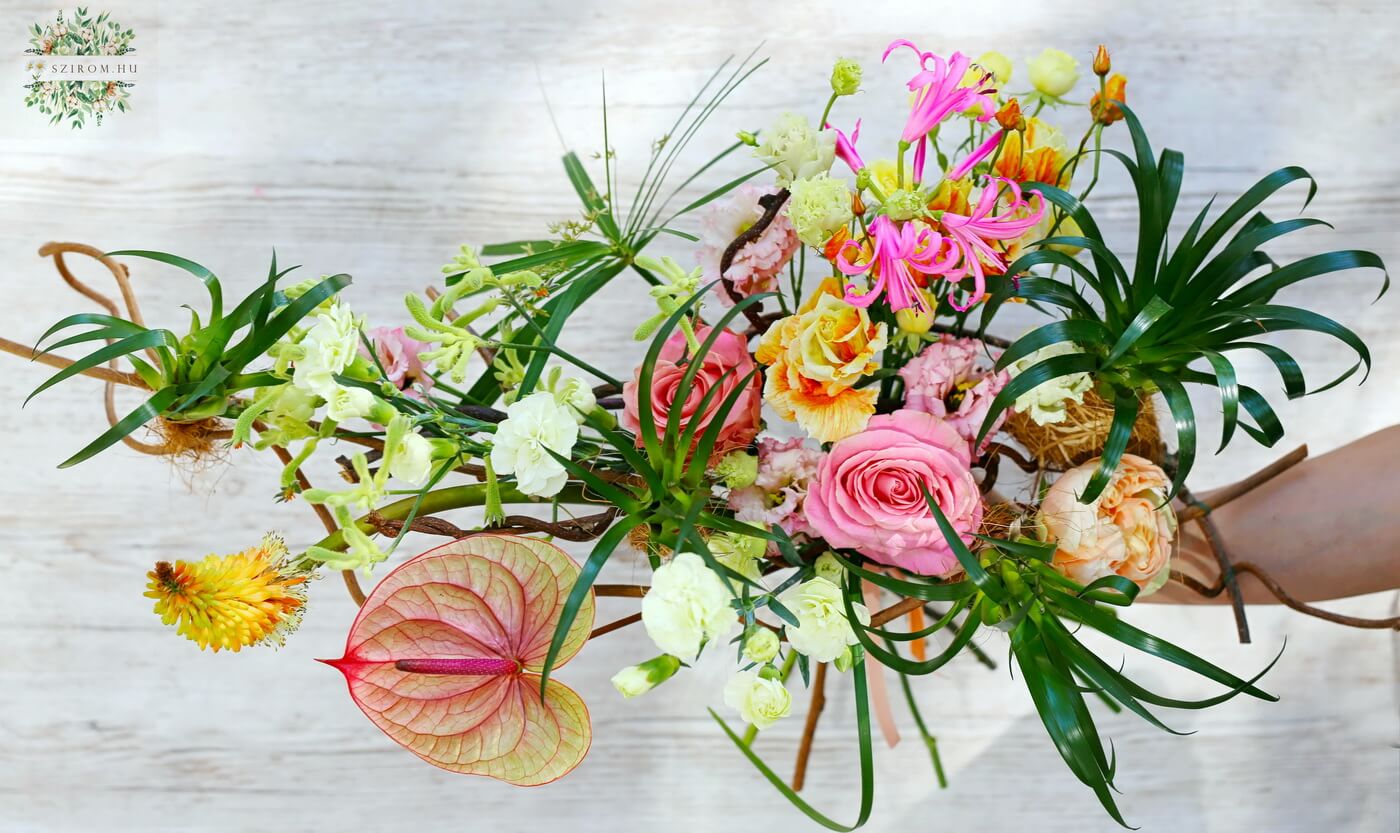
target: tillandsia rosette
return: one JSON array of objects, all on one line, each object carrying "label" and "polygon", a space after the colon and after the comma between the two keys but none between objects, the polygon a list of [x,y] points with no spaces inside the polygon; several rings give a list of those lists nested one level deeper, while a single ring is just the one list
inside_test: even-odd
[{"label": "tillandsia rosette", "polygon": [[[1080,77],[1075,58],[1051,49],[1030,61],[1030,90],[1014,94],[1012,62],[998,53],[937,55],[900,39],[881,58],[908,71],[909,112],[904,125],[868,125],[844,113],[863,80],[857,61],[837,61],[819,118],[784,112],[766,130],[740,138],[676,185],[670,173],[704,121],[762,62],[727,63],[706,83],[653,152],[631,201],[619,189],[604,109],[601,188],[574,153],[563,158],[582,211],[538,239],[460,250],[438,285],[377,326],[343,299],[346,274],[296,281],[276,261],[251,294],[229,306],[213,272],[183,257],[141,250],[97,253],[122,286],[130,314],[77,312],[48,329],[36,350],[60,370],[35,393],[81,373],[146,391],[147,400],[64,463],[78,463],[150,426],[162,440],[153,453],[197,453],[220,443],[275,451],[283,463],[279,494],[314,506],[327,532],[318,542],[273,537],[239,554],[156,565],[148,592],[164,622],[213,651],[283,641],[313,596],[308,578],[339,569],[362,607],[336,666],[364,714],[396,741],[436,766],[531,785],[558,779],[581,761],[592,738],[587,708],[555,675],[592,638],[640,620],[658,653],[614,675],[615,689],[633,699],[679,675],[708,650],[734,663],[714,721],[769,782],[812,820],[841,831],[864,824],[873,808],[873,730],[895,739],[885,677],[896,676],[941,782],[944,774],[912,680],[1002,643],[1068,769],[1123,824],[1113,785],[1116,758],[1089,707],[1127,711],[1168,732],[1158,709],[1200,709],[1240,696],[1275,699],[1257,685],[1263,670],[1238,676],[1131,624],[1131,605],[1173,579],[1179,524],[1203,511],[1183,485],[1198,456],[1197,422],[1187,386],[1213,388],[1223,420],[1220,450],[1242,436],[1272,446],[1284,435],[1278,415],[1231,361],[1241,350],[1261,353],[1277,368],[1289,397],[1322,392],[1371,364],[1366,346],[1341,323],[1277,300],[1291,285],[1345,269],[1385,267],[1373,253],[1343,250],[1279,264],[1260,247],[1319,219],[1270,219],[1261,206],[1288,184],[1312,179],[1301,167],[1280,168],[1237,197],[1179,213],[1183,155],[1154,150],[1103,47],[1095,56],[1088,106],[1067,102]],[[861,806],[850,824],[833,820],[798,795],[825,686],[840,680],[854,688]],[[559,344],[567,325],[613,279],[631,280],[655,302],[656,314],[634,323],[645,356],[628,378],[615,378]],[[157,260],[199,278],[209,296],[184,333],[143,324],[118,257]],[[1089,630],[1218,684],[1208,699],[1183,701],[1147,688],[1089,646]],[[1136,193],[1137,250],[1122,258],[1087,207],[1103,164],[1125,167]],[[1338,340],[1357,357],[1351,372],[1309,388],[1296,361],[1267,337],[1277,330],[1307,330]],[[814,694],[794,784],[783,781],[756,751],[756,733],[791,715],[796,688]],[[756,158],[754,170],[677,207],[684,189],[733,153]],[[647,585],[599,584],[603,568],[620,553],[641,553],[653,571]],[[1008,302],[1044,319],[1012,342],[989,333]],[[592,628],[597,595],[640,598],[640,614]],[[310,458],[338,454],[346,483],[314,488],[301,468]],[[696,244],[696,267],[644,252],[664,235]],[[409,531],[454,539],[389,569]],[[484,521],[463,529],[444,515],[477,506]],[[550,541],[589,542],[581,564]],[[1156,424],[1163,407],[1175,427],[1170,450]],[[76,362],[53,351],[101,344]],[[508,514],[507,507],[534,505],[549,514]],[[1005,458],[1023,474],[998,478]],[[358,577],[380,578],[366,598]]]}]

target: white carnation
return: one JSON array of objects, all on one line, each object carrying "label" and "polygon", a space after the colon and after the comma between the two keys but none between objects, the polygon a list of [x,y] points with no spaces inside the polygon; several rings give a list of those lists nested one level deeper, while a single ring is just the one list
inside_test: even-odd
[{"label": "white carnation", "polygon": [[811,178],[830,169],[835,157],[835,131],[815,131],[806,117],[789,112],[781,115],[772,126],[761,134],[762,142],[755,150],[755,155],[774,169],[779,187],[786,187],[795,180]]},{"label": "white carnation", "polygon": [[781,680],[763,678],[758,671],[742,671],[735,674],[726,684],[723,695],[725,704],[736,710],[744,721],[759,729],[765,729],[790,713],[791,697]]},{"label": "white carnation", "polygon": [[642,621],[648,634],[660,649],[688,661],[696,657],[704,643],[725,637],[735,628],[736,620],[729,592],[721,578],[708,567],[700,556],[692,553],[679,553],[654,572],[652,583],[642,602]]},{"label": "white carnation", "polygon": [[[792,648],[818,662],[831,662],[844,653],[848,647],[858,644],[858,639],[846,616],[841,588],[827,579],[816,577],[790,589],[779,596],[779,600],[798,620],[798,626],[787,625],[786,632]],[[853,608],[861,624],[868,624],[871,618],[864,604],[854,603]]]},{"label": "white carnation", "polygon": [[496,472],[515,475],[519,490],[525,494],[542,497],[555,496],[568,480],[566,469],[548,451],[568,457],[578,437],[578,425],[567,407],[559,405],[552,393],[541,391],[525,397],[506,408],[507,418],[497,426],[490,455],[491,464]]}]

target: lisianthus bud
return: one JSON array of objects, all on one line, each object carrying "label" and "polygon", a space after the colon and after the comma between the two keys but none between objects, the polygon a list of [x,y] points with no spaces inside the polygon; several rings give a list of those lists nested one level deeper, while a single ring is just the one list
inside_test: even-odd
[{"label": "lisianthus bud", "polygon": [[715,467],[714,471],[717,477],[730,489],[740,489],[745,488],[753,484],[757,476],[758,468],[758,457],[741,450],[737,450],[723,457]]},{"label": "lisianthus bud", "polygon": [[750,661],[761,664],[768,663],[776,657],[779,649],[780,642],[776,633],[764,627],[754,626],[746,636],[743,649],[744,657]]},{"label": "lisianthus bud", "polygon": [[1052,98],[1060,98],[1069,92],[1078,80],[1078,63],[1072,56],[1060,50],[1047,48],[1039,55],[1029,60],[1028,65],[1031,82],[1035,89],[1043,95]]},{"label": "lisianthus bud", "polygon": [[1092,69],[1095,74],[1101,77],[1105,76],[1111,71],[1111,61],[1109,53],[1105,45],[1100,44],[1097,48],[1093,61]]},{"label": "lisianthus bud", "polygon": [[1004,130],[1026,130],[1026,121],[1021,111],[1017,98],[1012,98],[994,115],[997,122]]},{"label": "lisianthus bud", "polygon": [[834,666],[840,672],[844,673],[850,670],[854,663],[854,658],[852,650],[848,647],[843,653],[834,660]]},{"label": "lisianthus bud", "polygon": [[680,667],[680,660],[671,654],[662,654],[645,662],[622,669],[611,678],[611,682],[621,695],[627,699],[642,695],[673,676]]},{"label": "lisianthus bud", "polygon": [[815,248],[821,248],[832,234],[849,223],[853,216],[850,192],[844,181],[832,177],[826,172],[810,178],[797,180],[790,186],[791,196],[788,206],[788,216],[799,239],[804,243]]},{"label": "lisianthus bud", "polygon": [[738,131],[736,134],[736,138],[742,143],[751,147],[756,147],[758,143],[756,136],[754,133],[747,131]]},{"label": "lisianthus bud", "polygon": [[858,90],[862,77],[862,68],[855,60],[843,58],[837,60],[834,65],[831,76],[831,87],[836,96],[847,96],[855,94]]}]

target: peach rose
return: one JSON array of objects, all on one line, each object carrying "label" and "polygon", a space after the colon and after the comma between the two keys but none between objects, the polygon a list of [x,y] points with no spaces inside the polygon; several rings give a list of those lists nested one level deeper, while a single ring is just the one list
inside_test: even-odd
[{"label": "peach rose", "polygon": [[[685,400],[679,404],[681,434],[695,420],[701,421],[694,438],[697,442],[735,388],[756,367],[742,335],[724,329],[705,355]],[[650,400],[658,436],[663,435],[670,413],[677,405],[675,399],[678,386],[690,365],[677,363],[690,354],[684,334],[677,329],[667,340],[660,351],[651,381]],[[749,445],[759,430],[761,406],[760,379],[756,373],[728,413],[713,449],[711,460],[716,460],[731,451]],[[622,425],[636,435],[639,449],[643,444],[639,420],[638,393],[641,370],[638,366],[632,381],[624,383]],[[721,388],[710,400],[702,413],[699,407],[707,392],[717,384]],[[704,326],[695,328],[695,337],[702,345],[712,330]]]},{"label": "peach rose", "polygon": [[1150,592],[1157,590],[1168,574],[1176,526],[1175,512],[1163,502],[1170,482],[1163,471],[1149,460],[1125,453],[1112,479],[1097,499],[1085,505],[1078,500],[1100,462],[1097,458],[1065,472],[1049,489],[1040,509],[1039,522],[1045,540],[1058,544],[1053,564],[1061,574],[1084,585],[1108,575],[1121,575]]}]

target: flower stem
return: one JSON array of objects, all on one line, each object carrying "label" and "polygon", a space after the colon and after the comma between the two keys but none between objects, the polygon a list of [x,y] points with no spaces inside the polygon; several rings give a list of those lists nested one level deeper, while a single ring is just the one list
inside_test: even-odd
[{"label": "flower stem", "polygon": [[[419,517],[465,507],[482,505],[486,502],[488,485],[480,483],[433,490],[421,496],[414,495],[376,509],[379,520],[402,520],[412,512],[416,503]],[[565,503],[584,504],[593,502],[585,499],[581,484],[568,484],[554,500]],[[500,499],[503,504],[522,504],[539,502],[511,487],[501,486]],[[343,531],[338,529],[313,546],[341,552],[346,546]],[[356,520],[356,526],[366,534],[373,534],[378,528],[366,515]],[[307,567],[315,566],[315,562],[304,560],[300,566]]]}]

